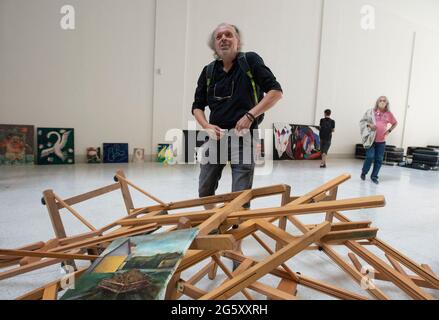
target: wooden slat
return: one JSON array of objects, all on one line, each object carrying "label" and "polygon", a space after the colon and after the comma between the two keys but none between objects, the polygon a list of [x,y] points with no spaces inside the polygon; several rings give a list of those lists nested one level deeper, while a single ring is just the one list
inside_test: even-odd
[{"label": "wooden slat", "polygon": [[54,196],[53,190],[47,190],[43,192],[43,195],[44,201],[46,205],[55,235],[58,238],[66,238],[66,234],[65,230],[60,214],[57,203]]},{"label": "wooden slat", "polygon": [[[430,283],[424,279],[418,276],[412,276],[410,275],[409,277],[417,286],[431,289],[435,289],[435,287]],[[349,253],[348,255],[357,270],[361,272],[362,266],[360,262],[357,257],[353,253]],[[390,279],[379,272],[375,270],[374,277],[376,280],[387,281],[391,282],[391,280]]]},{"label": "wooden slat", "polygon": [[[306,286],[312,289],[317,290],[326,294],[334,297],[339,299],[356,300],[367,300],[367,297],[362,296],[343,289],[337,288],[323,282],[314,280],[308,277],[302,275],[298,275],[298,280],[300,283],[300,285]],[[252,260],[253,264],[259,263],[256,260],[248,258],[236,252],[229,251],[223,252],[223,256],[236,261],[243,261],[247,259]],[[291,275],[278,267],[273,269],[269,273],[279,278],[288,280],[292,281]],[[253,289],[251,285],[249,288]]]},{"label": "wooden slat", "polygon": [[[120,184],[118,183],[114,183],[114,184],[103,187],[83,194],[69,198],[64,200],[64,202],[71,206],[81,202],[87,201],[88,200],[116,190],[120,189]],[[63,204],[57,203],[57,205],[58,209],[59,209],[63,208]]]},{"label": "wooden slat", "polygon": [[[364,276],[352,266],[345,262],[341,256],[330,247],[332,246],[320,243],[320,247],[322,248],[324,253],[330,258],[356,282],[360,285]],[[373,296],[379,299],[384,300],[390,300],[390,298],[385,294],[377,287],[370,287],[365,289]],[[303,232],[306,232],[307,229],[305,225],[300,222],[297,218],[293,216],[289,216],[288,218],[297,228]],[[336,211],[333,215],[338,218]],[[344,222],[349,222],[349,220],[341,220]]]},{"label": "wooden slat", "polygon": [[54,284],[50,286],[49,286],[44,289],[42,300],[55,300],[57,299],[58,289],[58,284]]},{"label": "wooden slat", "polygon": [[[289,207],[289,206],[269,208],[252,210],[236,211],[236,206],[233,208],[228,206],[218,211],[222,214],[221,219],[218,219],[219,214],[210,215],[212,211],[196,213],[198,212],[175,214],[154,218],[140,218],[137,220],[130,220],[120,221],[120,224],[126,224],[131,225],[156,222],[161,225],[177,224],[181,217],[186,217],[195,222],[200,222],[209,219],[203,222],[206,226],[206,221],[215,221],[214,225],[218,225],[219,221],[227,220],[227,224],[238,224],[244,221],[252,219],[272,218],[273,217],[277,218],[285,216],[323,213],[329,210],[354,210],[381,207],[385,205],[385,198],[382,196],[373,196],[343,200],[338,200],[308,204],[302,204]],[[200,229],[204,226],[200,224]]]},{"label": "wooden slat", "polygon": [[[43,296],[45,289],[54,285],[58,285],[58,290],[62,290],[60,288],[61,281],[64,279],[58,279],[44,286],[31,291],[23,295],[16,298],[16,300],[41,300]],[[70,275],[75,279],[75,280],[79,278],[87,269],[88,268],[82,268],[84,269],[75,272]]]},{"label": "wooden slat", "polygon": [[297,239],[298,237],[293,236],[288,233],[280,228],[279,228],[268,222],[263,220],[259,220],[257,223],[259,230],[263,232],[280,244],[279,248]]},{"label": "wooden slat", "polygon": [[158,216],[147,216],[135,219],[127,219],[119,220],[117,223],[122,226],[131,226],[142,225],[151,223],[155,223],[159,225],[168,225],[177,224],[181,218],[187,218],[187,219],[199,222],[207,219],[213,215],[217,211],[213,210],[206,210],[204,211],[190,212],[182,213],[178,213],[166,215]]},{"label": "wooden slat", "polygon": [[59,244],[61,245],[65,245],[80,241],[81,241],[92,238],[98,236],[102,235],[102,234],[101,230],[93,231],[93,232],[92,231],[65,238],[61,239],[59,239]]},{"label": "wooden slat", "polygon": [[[233,274],[228,269],[222,262],[219,256],[217,255],[212,256],[212,257],[215,262],[223,271],[229,279],[233,279],[236,275],[247,270],[248,266],[246,265],[245,261],[235,270]],[[254,300],[253,296],[249,293],[247,289],[243,288],[240,289],[242,290],[240,290],[245,297],[249,300]]]},{"label": "wooden slat", "polygon": [[178,290],[178,284],[181,279],[181,273],[179,272],[175,272],[172,276],[168,283],[166,290],[165,296],[165,300],[176,300],[180,293]]},{"label": "wooden slat", "polygon": [[[287,290],[284,286],[285,291],[279,289],[273,288],[260,282],[255,282],[249,286],[249,289],[264,295],[268,298],[274,300],[298,300],[298,298],[294,295],[290,293],[288,293],[289,289],[293,290],[290,286]],[[288,281],[292,283],[295,283],[292,281],[283,279],[282,281]]]},{"label": "wooden slat", "polygon": [[412,283],[410,284],[416,285],[412,280],[408,274],[405,271],[399,264],[396,260],[389,255],[387,254],[385,254],[386,257],[394,268],[397,271],[410,282]]},{"label": "wooden slat", "polygon": [[189,297],[194,299],[198,299],[207,293],[204,291],[187,282],[180,280],[178,284],[177,285],[178,288],[181,288],[181,292],[180,293],[185,295]]},{"label": "wooden slat", "polygon": [[343,242],[349,240],[358,240],[371,239],[376,237],[378,230],[377,228],[366,228],[364,229],[345,230],[339,231],[332,231],[322,238],[321,241],[328,244],[337,243]]},{"label": "wooden slat", "polygon": [[300,204],[306,203],[312,200],[316,197],[323,193],[324,193],[338,186],[344,182],[350,179],[352,177],[348,174],[345,174],[333,179],[319,187],[304,195],[296,199],[288,204],[288,206],[294,206]]},{"label": "wooden slat", "polygon": [[[45,245],[45,242],[41,241],[38,242],[30,244],[17,248],[14,249],[16,250],[25,250],[32,251],[40,249]],[[18,258],[22,258],[20,257],[15,257],[7,255],[5,256],[1,256],[0,254],[0,263],[4,260],[12,260]]]},{"label": "wooden slat", "polygon": [[8,267],[19,265],[20,258],[14,260],[12,260],[1,262],[0,263],[0,269],[5,268],[10,268]]},{"label": "wooden slat", "polygon": [[[439,277],[433,273],[426,270],[421,266],[389,245],[383,241],[377,238],[370,240],[370,243],[381,249],[381,250],[390,255],[399,262],[419,276],[429,282],[433,286],[437,289],[439,289]],[[343,222],[352,222],[348,218],[341,213],[337,212],[335,215],[337,219]]]},{"label": "wooden slat", "polygon": [[97,231],[95,227],[92,225],[84,218],[74,209],[66,203],[64,202],[65,201],[55,194],[54,195],[54,196],[58,203],[60,204],[69,211],[80,221],[92,231]]},{"label": "wooden slat", "polygon": [[199,236],[208,235],[212,231],[218,228],[220,224],[224,222],[230,214],[243,206],[247,203],[252,199],[252,190],[247,190],[231,202],[228,206],[218,210],[218,211],[202,223],[199,227]]},{"label": "wooden slat", "polygon": [[200,236],[195,239],[192,244],[190,249],[195,250],[231,250],[234,248],[236,241],[233,235],[225,234],[223,235],[214,235]]},{"label": "wooden slat", "polygon": [[354,241],[346,241],[346,246],[377,270],[388,277],[397,286],[405,292],[411,297],[415,299],[428,300],[434,299],[430,295],[423,291],[410,280],[400,276],[400,274],[379,258],[368,250],[358,244]]},{"label": "wooden slat", "polygon": [[200,299],[225,299],[230,297],[242,289],[246,287],[268,273],[274,268],[286,261],[329,232],[330,228],[330,224],[326,222],[321,225],[322,226],[311,231],[310,231],[302,237],[289,244],[266,259],[217,288],[213,290]]},{"label": "wooden slat", "polygon": [[435,288],[439,289],[439,278],[433,273],[423,268],[418,264],[409,258],[388,245],[384,242],[379,239],[375,238],[371,242],[385,252],[412,271],[432,284]]},{"label": "wooden slat", "polygon": [[427,271],[434,275],[436,275],[433,271],[429,265],[425,264],[421,264],[421,267]]},{"label": "wooden slat", "polygon": [[84,260],[88,260],[92,261],[99,257],[100,256],[87,255],[79,254],[57,253],[48,252],[40,251],[34,251],[16,250],[12,250],[0,249],[0,253],[3,254],[7,255],[7,254],[24,257],[29,257],[48,258],[71,259]]},{"label": "wooden slat", "polygon": [[212,260],[213,264],[211,268],[208,273],[208,279],[210,280],[214,280],[216,278],[218,269],[218,266],[212,258]]},{"label": "wooden slat", "polygon": [[297,292],[297,282],[287,279],[281,279],[280,283],[278,285],[277,289],[291,295],[295,296]]},{"label": "wooden slat", "polygon": [[353,210],[382,207],[385,205],[385,198],[382,196],[369,196],[371,197],[366,197],[343,200],[336,200],[324,202],[297,205],[290,207],[286,206],[286,207],[262,209],[242,211],[235,212],[229,216],[229,223],[241,222],[250,219],[257,219],[271,217],[279,217],[287,215],[300,215],[318,213],[322,213],[328,211],[342,210],[341,211]]},{"label": "wooden slat", "polygon": [[181,273],[182,272],[187,269],[214,255],[218,251],[216,250],[188,250],[179,265],[177,269],[177,271]]},{"label": "wooden slat", "polygon": [[356,255],[353,253],[348,253],[348,256],[352,262],[354,266],[357,270],[357,271],[361,272],[362,268],[362,266]]},{"label": "wooden slat", "polygon": [[[254,233],[252,235],[257,242],[271,255],[275,252],[264,242]],[[291,278],[295,280],[293,281],[297,281],[297,275],[284,263],[282,263],[281,266],[286,272],[290,274]],[[278,252],[280,250],[279,248]]]},{"label": "wooden slat", "polygon": [[[290,201],[291,188],[292,187],[288,186],[287,187],[283,193],[282,194],[281,202],[281,206],[283,206],[289,203]],[[279,218],[279,225],[278,223],[279,228],[285,231],[286,231],[287,223],[288,220],[286,216]],[[276,251],[280,249],[282,247],[282,243],[281,242],[277,242],[276,245]]]},{"label": "wooden slat", "polygon": [[49,259],[45,259],[22,266],[5,271],[0,273],[0,281],[9,278],[29,272],[43,268],[54,264],[62,262],[62,259],[58,259],[50,258]]},{"label": "wooden slat", "polygon": [[200,281],[201,279],[205,277],[214,264],[214,262],[212,261],[205,266],[192,276],[187,282],[194,285]]},{"label": "wooden slat", "polygon": [[343,300],[368,300],[367,297],[362,296],[330,285],[301,275],[299,277],[299,284],[326,294]]},{"label": "wooden slat", "polygon": [[119,180],[121,180],[135,189],[152,200],[162,205],[167,205],[166,203],[156,197],[145,191],[130,181],[125,178],[125,177],[118,174],[117,173],[116,178]]},{"label": "wooden slat", "polygon": [[351,222],[337,223],[333,223],[331,227],[331,232],[336,231],[351,230],[356,229],[360,229],[369,228],[372,223],[373,222],[367,221],[364,221],[360,222]]},{"label": "wooden slat", "polygon": [[[120,184],[120,187],[122,195],[127,212],[127,214],[130,214],[132,209],[134,209],[134,206],[130,192],[130,191],[127,184],[124,180],[119,179],[118,183]],[[125,178],[125,175],[123,171],[122,170],[118,170],[115,175]]]},{"label": "wooden slat", "polygon": [[147,225],[126,230],[119,232],[106,235],[90,239],[81,241],[58,247],[48,251],[53,252],[59,252],[73,249],[78,248],[83,248],[105,242],[112,241],[117,238],[124,237],[132,236],[144,233],[148,230],[154,229],[156,226],[153,224]]},{"label": "wooden slat", "polygon": [[[41,251],[45,252],[58,246],[59,244],[59,240],[55,238],[48,241],[46,243],[39,251]],[[28,255],[30,256],[23,256],[25,257],[20,260],[20,265],[26,265],[31,263],[36,262],[42,259],[41,257],[33,255],[34,256]]]},{"label": "wooden slat", "polygon": [[[151,206],[146,208],[151,211],[158,210],[174,210],[178,209],[195,207],[200,206],[211,204],[215,204],[227,202],[231,202],[239,196],[245,191],[236,192],[206,197],[175,202],[170,202],[165,206],[161,205]],[[253,199],[261,197],[270,196],[283,193],[287,185],[272,185],[274,186],[251,189],[253,190]]]}]

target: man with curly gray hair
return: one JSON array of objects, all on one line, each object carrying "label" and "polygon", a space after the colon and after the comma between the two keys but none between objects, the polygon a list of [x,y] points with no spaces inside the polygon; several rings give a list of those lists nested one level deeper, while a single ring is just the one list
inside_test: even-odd
[{"label": "man with curly gray hair", "polygon": [[[242,35],[238,28],[234,24],[222,23],[214,29],[209,38],[208,44],[214,53],[215,61],[204,67],[199,78],[192,107],[192,113],[201,127],[209,133],[210,140],[205,144],[209,153],[219,153],[225,151],[228,155],[225,161],[202,163],[199,179],[199,196],[204,197],[214,195],[227,160],[231,162],[232,176],[232,192],[244,190],[252,188],[255,164],[253,154],[247,162],[242,159],[248,159],[242,137],[246,133],[253,135],[262,119],[264,113],[274,106],[282,97],[282,88],[271,71],[259,55],[253,52],[241,53]],[[206,120],[205,109],[208,105],[210,112],[210,119]],[[239,147],[230,146],[231,141],[240,141]],[[219,144],[228,146],[223,150]],[[236,136],[241,137],[241,141],[233,138]],[[209,157],[210,161],[218,157]]]}]

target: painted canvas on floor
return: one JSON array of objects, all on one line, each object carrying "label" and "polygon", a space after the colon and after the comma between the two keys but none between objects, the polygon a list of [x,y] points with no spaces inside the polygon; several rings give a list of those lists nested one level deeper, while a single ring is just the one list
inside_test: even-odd
[{"label": "painted canvas on floor", "polygon": [[62,164],[74,164],[75,160],[74,147],[74,129],[70,128],[37,128],[37,164],[41,165]]},{"label": "painted canvas on floor", "polygon": [[142,148],[134,148],[133,157],[133,162],[136,163],[144,163],[145,159],[145,150]]},{"label": "painted canvas on floor", "polygon": [[60,300],[164,300],[167,286],[183,257],[198,233],[198,229],[194,228],[121,239],[114,241],[76,282],[74,289],[70,289],[62,296]]},{"label": "painted canvas on floor", "polygon": [[86,149],[87,153],[87,163],[96,164],[96,163],[100,163],[102,162],[101,149],[100,147],[94,148],[96,147],[90,147]]},{"label": "painted canvas on floor", "polygon": [[172,165],[176,163],[177,156],[176,156],[174,148],[172,144],[158,144],[157,151],[157,160],[159,163]]},{"label": "painted canvas on floor", "polygon": [[321,159],[320,144],[319,131],[319,127],[315,126],[278,123],[273,124],[274,134],[274,141],[273,160],[316,160]]},{"label": "painted canvas on floor", "polygon": [[129,159],[129,152],[128,143],[104,143],[103,146],[103,162],[106,163],[128,163]]},{"label": "painted canvas on floor", "polygon": [[0,165],[30,164],[34,164],[34,126],[28,125],[12,125],[0,124]]}]

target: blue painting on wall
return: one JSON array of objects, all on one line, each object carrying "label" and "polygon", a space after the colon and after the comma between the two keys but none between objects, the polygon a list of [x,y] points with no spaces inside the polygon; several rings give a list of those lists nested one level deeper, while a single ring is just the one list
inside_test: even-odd
[{"label": "blue painting on wall", "polygon": [[128,163],[129,160],[128,143],[104,143],[103,146],[103,162],[106,163]]}]

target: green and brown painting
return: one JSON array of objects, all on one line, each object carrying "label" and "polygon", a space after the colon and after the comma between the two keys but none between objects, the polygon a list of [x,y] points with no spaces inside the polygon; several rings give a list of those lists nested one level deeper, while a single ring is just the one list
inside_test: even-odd
[{"label": "green and brown painting", "polygon": [[183,257],[198,233],[198,229],[187,229],[122,239],[115,240],[76,282],[73,288],[68,290],[60,299],[64,300],[163,300],[167,285]]}]

